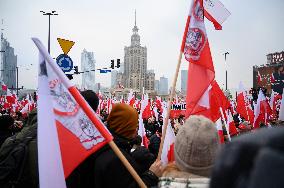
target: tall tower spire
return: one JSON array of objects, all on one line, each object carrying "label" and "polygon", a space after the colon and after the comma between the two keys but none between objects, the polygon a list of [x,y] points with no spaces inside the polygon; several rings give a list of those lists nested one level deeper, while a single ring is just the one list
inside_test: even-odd
[{"label": "tall tower spire", "polygon": [[134,46],[139,46],[140,44],[140,36],[138,34],[138,30],[139,30],[136,24],[136,8],[135,10],[135,24],[133,30],[132,28],[133,33],[131,37],[131,45]]},{"label": "tall tower spire", "polygon": [[135,27],[136,25],[136,8],[135,10]]}]

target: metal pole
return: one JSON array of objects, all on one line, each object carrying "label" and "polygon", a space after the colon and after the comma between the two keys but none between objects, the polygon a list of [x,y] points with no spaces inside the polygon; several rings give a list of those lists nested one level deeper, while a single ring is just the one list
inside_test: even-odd
[{"label": "metal pole", "polygon": [[17,81],[16,90],[17,92],[16,93],[18,98],[19,85],[18,72],[18,66],[16,66],[16,75]]},{"label": "metal pole", "polygon": [[49,26],[48,39],[48,52],[50,55],[50,17],[51,15],[50,14],[48,15],[49,19]]},{"label": "metal pole", "polygon": [[223,54],[225,58],[225,70],[226,68],[225,81],[226,82],[225,84],[226,92],[228,88],[227,87],[227,76],[228,78],[227,71],[227,62],[226,64],[227,55],[229,55],[229,52],[226,52]]},{"label": "metal pole", "polygon": [[227,90],[227,68],[226,70],[226,92]]}]

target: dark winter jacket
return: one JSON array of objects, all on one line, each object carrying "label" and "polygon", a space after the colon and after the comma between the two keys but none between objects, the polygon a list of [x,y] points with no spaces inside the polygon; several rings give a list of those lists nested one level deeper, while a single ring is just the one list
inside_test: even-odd
[{"label": "dark winter jacket", "polygon": [[[81,164],[75,169],[67,179],[67,188],[73,188],[90,187],[95,188],[132,187],[139,187],[138,185],[119,159],[108,145],[107,145],[102,148],[89,157]],[[130,154],[131,144],[127,140],[114,135],[114,141],[127,159],[140,176],[144,182],[148,187],[157,185],[158,181],[158,178],[147,171],[144,172],[135,160]]]},{"label": "dark winter jacket", "polygon": [[284,127],[277,127],[279,128],[262,129],[251,134],[243,135],[237,138],[233,141],[225,145],[221,153],[216,157],[217,161],[215,163],[212,173],[210,185],[211,188],[250,188],[280,187],[284,187],[284,180],[283,176],[284,172]]}]

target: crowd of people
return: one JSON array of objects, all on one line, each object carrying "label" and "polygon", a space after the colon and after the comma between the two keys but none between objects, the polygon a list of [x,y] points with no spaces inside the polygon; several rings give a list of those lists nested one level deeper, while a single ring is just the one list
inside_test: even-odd
[{"label": "crowd of people", "polygon": [[[104,109],[99,113],[102,121],[113,136],[116,144],[143,181],[147,187],[261,187],[283,187],[284,183],[280,177],[284,169],[284,147],[284,130],[279,122],[274,122],[272,127],[256,130],[246,121],[239,117],[237,113],[233,114],[234,125],[229,127],[229,133],[223,122],[223,132],[225,144],[221,144],[220,139],[215,123],[203,116],[193,115],[186,119],[184,115],[171,119],[170,123],[176,136],[174,147],[174,160],[164,165],[158,157],[164,121],[162,115],[159,111],[158,118],[151,116],[143,121],[148,143],[143,145],[143,138],[137,134],[139,113],[134,107],[124,103],[114,104],[109,114]],[[33,109],[26,118],[20,113],[11,113],[7,110],[1,111],[0,120],[0,185],[4,187],[39,187],[37,155],[37,110]],[[66,179],[67,188],[94,187],[139,187],[136,182],[110,147],[105,145],[82,162]],[[88,90],[81,93],[92,109],[97,112],[99,104],[99,97],[92,91]],[[228,137],[233,138],[230,142]]]}]

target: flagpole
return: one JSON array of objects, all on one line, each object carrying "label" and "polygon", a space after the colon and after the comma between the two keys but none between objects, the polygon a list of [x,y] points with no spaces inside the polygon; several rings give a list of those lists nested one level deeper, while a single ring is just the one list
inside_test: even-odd
[{"label": "flagpole", "polygon": [[162,149],[164,144],[165,136],[167,130],[169,117],[171,110],[171,106],[173,99],[174,94],[179,71],[181,63],[181,60],[185,45],[186,38],[188,30],[190,20],[190,16],[192,12],[192,6],[194,2],[194,0],[192,0],[190,7],[190,8],[187,19],[185,28],[181,45],[180,53],[179,56],[175,74],[172,85],[171,90],[170,96],[167,107],[167,112],[165,120],[163,127],[162,136],[160,145],[158,154],[157,159],[160,160],[161,158]]},{"label": "flagpole", "polygon": [[163,127],[162,136],[161,141],[157,158],[158,159],[160,160],[161,158],[162,149],[164,144],[165,136],[167,130],[169,117],[171,110],[171,106],[173,99],[174,94],[175,92],[176,84],[180,67],[181,63],[181,60],[183,52],[181,50],[180,52],[177,65],[175,74],[171,89],[170,97],[168,103],[167,108],[167,112]]},{"label": "flagpole", "polygon": [[75,86],[71,84],[71,83],[68,79],[63,72],[50,56],[45,48],[39,40],[35,38],[32,38],[32,39],[38,48],[40,52],[53,70],[61,80],[63,84],[69,91],[71,93],[75,100],[80,106],[87,116],[92,122],[95,126],[100,124],[103,126],[96,126],[96,127],[103,136],[107,140],[109,145],[113,150],[118,157],[140,187],[146,188],[146,186],[135,170],[127,160],[123,154],[121,152],[117,146],[112,140],[112,136],[109,133],[104,127],[102,123],[97,117],[94,112],[88,104]]}]

